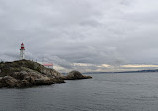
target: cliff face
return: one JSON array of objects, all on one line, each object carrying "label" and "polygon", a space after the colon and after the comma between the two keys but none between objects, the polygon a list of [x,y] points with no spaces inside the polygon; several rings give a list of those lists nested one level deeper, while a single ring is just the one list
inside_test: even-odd
[{"label": "cliff face", "polygon": [[55,70],[53,69],[46,68],[42,65],[36,62],[35,62],[28,60],[20,60],[18,61],[2,63],[1,61],[0,66],[0,87],[28,87],[36,85],[43,85],[57,83],[63,83],[64,81],[65,80],[61,79],[62,76],[64,76]]}]

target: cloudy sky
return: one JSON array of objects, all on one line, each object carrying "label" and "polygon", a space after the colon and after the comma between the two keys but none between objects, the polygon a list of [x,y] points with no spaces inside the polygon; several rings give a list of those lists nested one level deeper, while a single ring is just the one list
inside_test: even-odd
[{"label": "cloudy sky", "polygon": [[26,59],[33,59],[39,61],[53,62],[55,68],[62,72],[77,69],[83,72],[88,71],[108,71],[129,70],[133,70],[154,68],[158,68],[158,0],[0,0],[0,59],[7,61],[17,60],[19,57],[19,52],[20,44],[24,42],[26,49]]}]

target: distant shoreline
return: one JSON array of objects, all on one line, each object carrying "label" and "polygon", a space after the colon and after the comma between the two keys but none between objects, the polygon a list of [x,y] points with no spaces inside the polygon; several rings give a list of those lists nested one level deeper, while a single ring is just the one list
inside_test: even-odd
[{"label": "distant shoreline", "polygon": [[152,72],[158,72],[158,69],[153,69],[155,70],[144,70],[132,71],[128,71],[114,72],[85,72],[82,74],[96,74],[109,73],[139,73]]}]

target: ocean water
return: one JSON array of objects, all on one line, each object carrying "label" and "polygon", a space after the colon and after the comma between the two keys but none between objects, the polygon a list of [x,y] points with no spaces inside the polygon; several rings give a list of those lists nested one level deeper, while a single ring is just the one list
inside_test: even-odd
[{"label": "ocean water", "polygon": [[93,79],[84,80],[66,81],[66,83],[60,84],[56,84],[45,86],[34,87],[30,88],[18,89],[5,89],[7,88],[0,89],[0,111],[158,111],[158,73],[116,73],[112,74],[91,74]]}]

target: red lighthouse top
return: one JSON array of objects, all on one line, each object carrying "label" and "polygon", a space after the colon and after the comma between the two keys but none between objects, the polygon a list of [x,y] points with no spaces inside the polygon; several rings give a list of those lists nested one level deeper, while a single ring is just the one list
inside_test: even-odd
[{"label": "red lighthouse top", "polygon": [[24,44],[22,42],[21,47],[20,51],[21,50],[25,50]]}]

